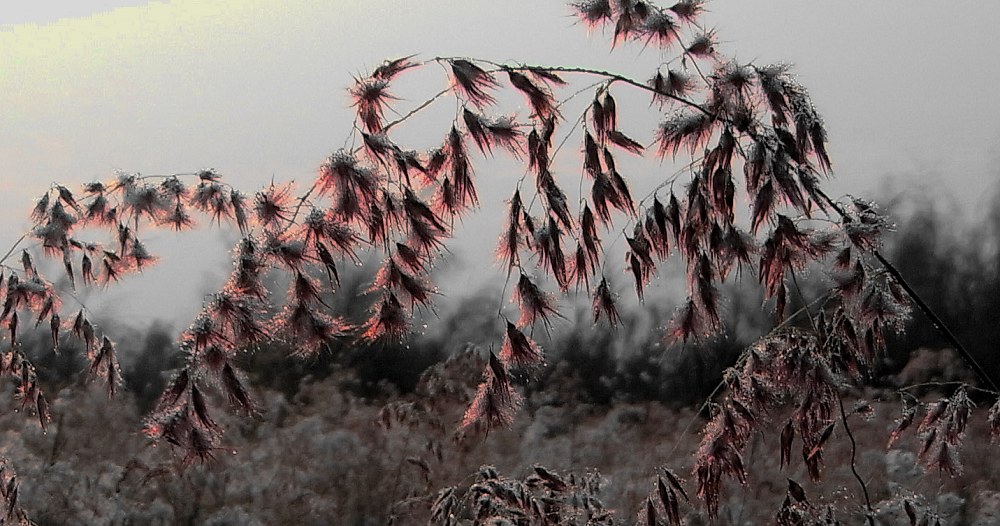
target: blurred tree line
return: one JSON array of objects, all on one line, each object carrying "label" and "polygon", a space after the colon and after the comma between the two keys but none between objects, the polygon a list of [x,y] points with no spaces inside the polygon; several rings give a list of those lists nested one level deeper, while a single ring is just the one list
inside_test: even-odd
[{"label": "blurred tree line", "polygon": [[[887,240],[886,252],[892,262],[989,374],[994,379],[1000,378],[1000,263],[1000,191],[994,191],[989,208],[980,220],[965,225],[957,212],[937,206],[937,196],[905,194],[891,202],[889,211],[898,225],[897,232]],[[948,343],[925,317],[916,312],[904,333],[897,336],[893,345],[889,346],[892,365],[902,366],[910,352],[921,347],[934,348],[949,347]]]},{"label": "blurred tree line", "polygon": [[[519,377],[529,401],[542,404],[585,403],[602,405],[617,402],[657,401],[674,405],[691,405],[703,401],[718,384],[724,370],[735,362],[741,350],[770,329],[773,321],[757,307],[762,299],[758,290],[747,286],[725,292],[731,299],[725,309],[725,332],[711,340],[670,347],[663,343],[662,326],[671,315],[670,297],[623,313],[625,329],[612,330],[605,324],[593,325],[587,306],[579,306],[573,319],[556,325],[550,333],[533,335],[546,351],[548,366]],[[996,192],[986,215],[969,225],[955,219],[955,215],[934,205],[932,197],[908,195],[889,201],[889,212],[899,227],[886,241],[885,254],[994,378],[1000,378],[1000,211],[1000,192]],[[296,356],[288,344],[275,341],[239,358],[254,385],[294,395],[303,383],[328,378],[338,371],[350,371],[337,377],[342,389],[362,398],[381,399],[413,391],[426,368],[472,344],[484,348],[501,339],[494,322],[498,290],[487,290],[462,299],[445,314],[423,313],[432,329],[415,334],[401,344],[363,343],[349,338],[331,345],[328,351],[306,361]],[[171,371],[183,365],[170,326],[156,325],[121,339],[121,359],[126,386],[143,412],[151,408]],[[77,374],[86,367],[82,349],[73,342],[54,354],[44,331],[33,331],[24,342],[34,353],[43,382],[58,389],[82,378]],[[913,352],[920,348],[941,349],[949,344],[918,311],[903,332],[894,338],[876,382],[885,380],[904,366]],[[366,268],[345,275],[339,292],[327,299],[333,309],[355,323],[368,317],[367,302],[358,300],[368,289]],[[791,310],[801,307],[801,299],[792,298]]]}]

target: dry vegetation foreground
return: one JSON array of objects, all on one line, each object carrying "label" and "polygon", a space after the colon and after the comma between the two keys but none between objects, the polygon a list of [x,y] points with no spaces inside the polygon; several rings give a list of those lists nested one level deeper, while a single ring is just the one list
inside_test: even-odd
[{"label": "dry vegetation foreground", "polygon": [[[4,397],[0,453],[17,469],[22,505],[38,524],[332,524],[361,525],[426,524],[438,490],[455,485],[465,489],[475,482],[482,465],[492,465],[502,476],[529,481],[540,464],[573,484],[587,479],[603,503],[622,523],[634,523],[662,465],[687,478],[704,420],[691,408],[669,408],[657,402],[598,406],[566,401],[558,392],[532,393],[508,430],[457,432],[457,425],[474,385],[456,378],[448,368],[466,365],[449,363],[434,368],[414,397],[372,402],[349,394],[344,374],[304,385],[292,399],[275,392],[260,393],[262,417],[253,421],[220,414],[219,424],[228,427],[227,450],[216,450],[214,462],[177,469],[176,459],[161,446],[152,448],[139,432],[142,419],[129,397],[109,401],[100,387],[74,386],[61,390],[53,404],[53,422],[46,434]],[[903,498],[938,515],[943,524],[996,524],[1000,519],[1000,462],[979,414],[973,415],[962,455],[966,467],[959,478],[922,470],[917,460],[918,442],[911,431],[886,451],[885,438],[895,426],[900,407],[895,393],[865,393],[875,413],[849,419],[859,447],[857,464],[882,524],[905,524]],[[719,515],[722,524],[771,524],[787,492],[787,477],[803,484],[811,507],[833,506],[843,524],[861,524],[863,496],[850,470],[850,443],[839,425],[825,454],[823,483],[813,484],[795,454],[790,467],[779,469],[778,433],[755,436],[745,458],[751,483],[726,487]],[[692,503],[680,505],[687,524],[707,524],[692,493]],[[782,426],[783,415],[773,414],[774,428]]]}]

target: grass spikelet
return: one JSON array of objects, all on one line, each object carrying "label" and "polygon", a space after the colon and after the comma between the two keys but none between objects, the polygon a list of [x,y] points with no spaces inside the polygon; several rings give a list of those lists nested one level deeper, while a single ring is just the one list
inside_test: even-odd
[{"label": "grass spikelet", "polygon": [[352,105],[357,108],[358,119],[362,122],[368,132],[374,133],[382,130],[384,118],[384,112],[389,102],[396,99],[389,91],[389,83],[387,78],[369,77],[355,79],[355,84],[348,90],[353,100]]},{"label": "grass spikelet", "polygon": [[697,35],[689,44],[685,51],[688,55],[700,58],[710,58],[716,56],[716,44],[714,30]]},{"label": "grass spikelet", "polygon": [[177,202],[172,210],[161,217],[160,223],[164,225],[168,225],[176,231],[181,231],[191,228],[194,224],[194,220],[187,211],[185,206],[181,203]]},{"label": "grass spikelet", "polygon": [[523,140],[523,134],[512,116],[502,116],[489,120],[486,124],[486,128],[492,139],[492,143],[505,149],[512,155],[519,158],[522,153],[521,141]]},{"label": "grass spikelet", "polygon": [[491,135],[487,129],[488,119],[465,108],[462,110],[462,116],[467,130],[482,153],[487,153],[492,154],[492,139]]},{"label": "grass spikelet", "polygon": [[108,337],[104,336],[100,347],[93,357],[89,369],[91,377],[100,377],[105,381],[107,392],[109,397],[113,397],[118,392],[122,379],[114,345]]},{"label": "grass spikelet", "polygon": [[512,422],[514,414],[520,402],[520,397],[513,388],[505,368],[499,359],[491,351],[489,361],[483,373],[483,381],[479,384],[475,397],[464,414],[460,427],[464,429],[482,422],[488,430],[493,428],[509,426]]},{"label": "grass spikelet", "polygon": [[[126,190],[122,203],[123,205],[123,212],[137,218],[143,216],[155,221],[170,206],[157,186],[144,184],[140,186],[133,186]],[[75,209],[79,209],[74,200],[72,207]]]},{"label": "grass spikelet", "polygon": [[261,254],[282,265],[291,270],[299,270],[307,261],[306,246],[304,242],[291,235],[280,235],[273,232],[267,232],[265,240],[261,252]]},{"label": "grass spikelet", "polygon": [[610,130],[607,134],[608,141],[636,155],[641,155],[644,148],[641,144],[630,138],[623,133],[617,130]]},{"label": "grass spikelet", "polygon": [[215,421],[210,417],[207,403],[201,391],[194,382],[190,388],[192,408],[197,420],[204,428],[213,430],[218,427]]},{"label": "grass spikelet", "polygon": [[589,132],[584,132],[584,146],[583,150],[584,160],[584,173],[595,179],[602,171],[602,166],[600,160],[600,153],[597,143]]},{"label": "grass spikelet", "polygon": [[613,20],[613,12],[609,0],[585,0],[572,3],[571,7],[575,10],[577,15],[588,27],[592,28],[604,25]]},{"label": "grass spikelet", "polygon": [[714,121],[704,113],[680,112],[669,117],[660,124],[657,133],[658,148],[657,153],[660,157],[675,156],[682,146],[686,146],[689,150],[694,151],[706,141],[713,131]]},{"label": "grass spikelet", "polygon": [[568,84],[561,77],[554,72],[545,68],[533,67],[529,67],[528,72],[534,77],[542,81],[551,85],[562,86]]},{"label": "grass spikelet", "polygon": [[278,187],[272,183],[263,191],[256,193],[254,203],[254,211],[258,220],[264,228],[279,228],[290,221],[290,216],[288,215],[290,198],[289,196],[291,189],[290,185],[283,187]]},{"label": "grass spikelet", "polygon": [[694,339],[699,337],[703,329],[703,321],[700,314],[694,299],[689,297],[687,300],[675,313],[667,332],[668,342],[674,342],[678,341],[686,343],[690,339]]},{"label": "grass spikelet", "polygon": [[602,317],[606,318],[612,327],[616,327],[622,323],[621,317],[617,307],[617,295],[612,292],[604,276],[601,281],[595,289],[593,295],[592,305],[593,321],[596,324]]},{"label": "grass spikelet", "polygon": [[707,320],[713,327],[718,325],[721,322],[718,310],[718,293],[714,284],[714,273],[710,262],[708,256],[702,253],[698,258],[694,272],[692,277],[691,275],[693,289],[697,291],[697,296],[700,304],[704,312],[707,316]]},{"label": "grass spikelet", "polygon": [[608,224],[612,222],[609,206],[617,208],[622,205],[621,198],[609,177],[602,172],[596,175],[594,182],[591,189],[591,197],[596,215],[604,224]]},{"label": "grass spikelet", "polygon": [[664,50],[668,49],[677,42],[678,30],[677,24],[674,18],[664,11],[655,11],[645,18],[640,27],[640,31],[647,36],[647,42],[655,42],[660,48]]},{"label": "grass spikelet", "polygon": [[149,253],[144,244],[139,239],[133,239],[130,247],[128,253],[131,263],[136,269],[141,271],[144,267],[156,262],[158,258]]},{"label": "grass spikelet", "polygon": [[539,320],[543,321],[546,325],[550,325],[552,316],[561,317],[555,307],[555,302],[552,296],[544,292],[526,275],[522,273],[514,290],[514,299],[520,305],[521,315],[517,323],[520,326],[529,326]]},{"label": "grass spikelet", "polygon": [[614,192],[617,197],[616,202],[616,208],[625,213],[631,216],[635,217],[635,205],[628,184],[621,174],[616,171],[612,170],[608,172],[608,176],[614,188]]},{"label": "grass spikelet", "polygon": [[450,62],[455,85],[464,97],[471,103],[480,108],[494,104],[495,100],[488,92],[498,87],[498,83],[492,74],[484,70],[472,62],[464,59],[458,59]]},{"label": "grass spikelet", "polygon": [[589,276],[593,273],[588,260],[586,252],[582,244],[578,243],[573,256],[569,279],[575,283],[577,290],[583,285],[585,289],[589,291]]},{"label": "grass spikelet", "polygon": [[775,206],[775,191],[769,178],[760,188],[754,196],[751,232],[756,233],[759,227],[770,217]]},{"label": "grass spikelet", "polygon": [[544,184],[543,189],[546,203],[551,211],[565,228],[573,228],[573,222],[572,217],[566,197],[562,190],[556,184],[554,180],[550,180]]},{"label": "grass spikelet", "polygon": [[220,374],[222,382],[223,390],[227,396],[230,403],[233,407],[247,414],[252,414],[256,413],[256,409],[255,404],[251,396],[244,383],[230,363],[227,362],[222,368]]},{"label": "grass spikelet", "polygon": [[786,126],[788,122],[789,109],[786,97],[786,86],[790,86],[789,66],[782,64],[773,64],[755,68],[759,86],[768,103],[774,126]]},{"label": "grass spikelet", "polygon": [[410,55],[408,56],[385,61],[373,71],[371,77],[387,81],[393,78],[403,71],[418,66],[410,60],[416,55]]},{"label": "grass spikelet", "polygon": [[285,327],[296,343],[296,354],[305,357],[316,356],[321,349],[335,338],[345,335],[350,328],[342,319],[329,316],[304,303],[300,302],[286,308],[284,320]]},{"label": "grass spikelet", "polygon": [[525,335],[522,331],[509,321],[505,321],[505,338],[501,348],[499,358],[507,367],[514,368],[520,368],[533,367],[544,363],[543,355],[537,344]]},{"label": "grass spikelet", "polygon": [[391,341],[402,341],[408,331],[408,316],[394,292],[388,292],[375,307],[371,317],[363,324],[361,337],[369,341],[384,339]]},{"label": "grass spikelet", "polygon": [[597,230],[596,219],[588,204],[585,204],[581,215],[580,224],[581,236],[584,250],[586,254],[591,274],[593,274],[599,264],[601,256],[601,241]]},{"label": "grass spikelet", "polygon": [[49,193],[47,190],[36,202],[36,204],[31,213],[31,218],[38,224],[42,223],[48,215],[50,200]]},{"label": "grass spikelet", "polygon": [[648,277],[651,276],[651,270],[642,263],[635,253],[631,251],[627,253],[626,259],[628,264],[627,270],[631,270],[633,277],[637,296],[640,302],[644,302],[644,288],[648,281]]},{"label": "grass spikelet", "polygon": [[513,70],[508,69],[507,74],[512,85],[526,96],[533,111],[534,116],[541,119],[558,114],[555,108],[555,102],[552,95],[547,89],[538,86],[534,83],[525,75]]},{"label": "grass spikelet", "polygon": [[703,10],[703,6],[704,0],[682,0],[670,7],[668,9],[676,14],[678,18],[689,23],[694,23]]}]

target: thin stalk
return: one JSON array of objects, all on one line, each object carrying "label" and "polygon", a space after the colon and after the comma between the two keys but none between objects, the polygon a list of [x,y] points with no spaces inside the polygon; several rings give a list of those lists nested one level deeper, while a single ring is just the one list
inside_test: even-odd
[{"label": "thin stalk", "polygon": [[[995,382],[954,334],[934,312],[931,308],[909,284],[895,266],[890,263],[877,249],[873,248],[869,251],[903,289],[917,307],[931,322],[935,329],[951,343],[962,358],[973,370],[980,382],[991,387],[995,391],[1000,390]],[[848,217],[844,209],[821,190],[816,191],[843,219]]]},{"label": "thin stalk", "polygon": [[8,251],[0,258],[0,264],[7,260],[8,256],[9,258],[17,248],[26,238],[27,234],[25,233],[20,236],[12,245]]},{"label": "thin stalk", "polygon": [[994,391],[998,391],[998,386],[954,334],[924,301],[903,277],[899,271],[877,250],[871,250],[874,256],[904,290],[921,312],[925,314],[935,328],[941,334],[955,347],[958,352],[974,371],[980,381],[991,387]]},{"label": "thin stalk", "polygon": [[857,448],[857,444],[850,427],[849,428],[848,419],[842,398],[838,392],[838,399],[842,423],[851,445],[851,470],[862,490],[865,499],[865,503],[867,511],[866,516],[866,520],[871,526],[875,526],[874,514],[868,489],[865,482],[858,472],[856,466]]},{"label": "thin stalk", "polygon": [[431,104],[439,98],[450,92],[453,88],[449,87],[442,90],[407,113],[396,120],[385,125],[382,129],[382,133],[385,133],[392,128],[405,121]]}]

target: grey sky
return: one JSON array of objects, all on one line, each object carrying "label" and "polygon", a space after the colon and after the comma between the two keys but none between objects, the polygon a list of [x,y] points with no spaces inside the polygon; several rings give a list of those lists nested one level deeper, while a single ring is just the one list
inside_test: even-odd
[{"label": "grey sky", "polygon": [[[5,226],[0,233],[3,252],[28,226],[27,215],[33,200],[55,181],[71,184],[110,177],[115,169],[148,173],[187,172],[212,167],[249,192],[268,179],[308,181],[321,160],[344,141],[352,119],[344,89],[354,73],[369,70],[386,58],[416,53],[423,57],[457,55],[548,64],[583,65],[616,70],[645,80],[656,60],[628,45],[611,53],[602,34],[586,35],[562,2],[537,0],[404,2],[385,0],[179,1],[111,10],[116,5],[136,6],[146,3],[108,0],[100,2],[48,2],[45,9],[0,7],[0,210]],[[1000,2],[967,2],[943,9],[941,2],[885,1],[719,0],[709,4],[705,22],[718,28],[724,50],[746,60],[792,62],[827,121],[837,178],[831,185],[834,193],[872,193],[887,173],[908,184],[931,181],[971,208],[998,178],[1000,154],[1000,97],[994,96],[1000,77],[994,24],[1000,17]],[[165,261],[140,282],[153,294],[140,318],[163,314],[185,320],[198,308],[201,294],[216,287],[227,267],[218,265],[216,276],[203,277],[192,270],[201,259],[222,259],[227,248],[206,249],[219,233],[156,234],[153,242]],[[443,76],[401,84],[402,109],[443,86]],[[111,306],[134,305],[138,285],[111,288],[106,295]],[[513,180],[483,165],[479,179],[501,178],[496,203],[509,195]],[[469,218],[468,230],[491,220]],[[636,97],[634,106],[644,110],[648,100]],[[650,132],[636,129],[634,134],[648,140]],[[497,207],[484,202],[484,216]]]},{"label": "grey sky", "polygon": [[22,24],[47,24],[61,20],[90,16],[94,14],[110,11],[117,8],[129,6],[139,6],[147,4],[147,0],[88,0],[84,1],[70,0],[36,0],[29,2],[7,2],[0,10],[0,26],[10,26]]}]

